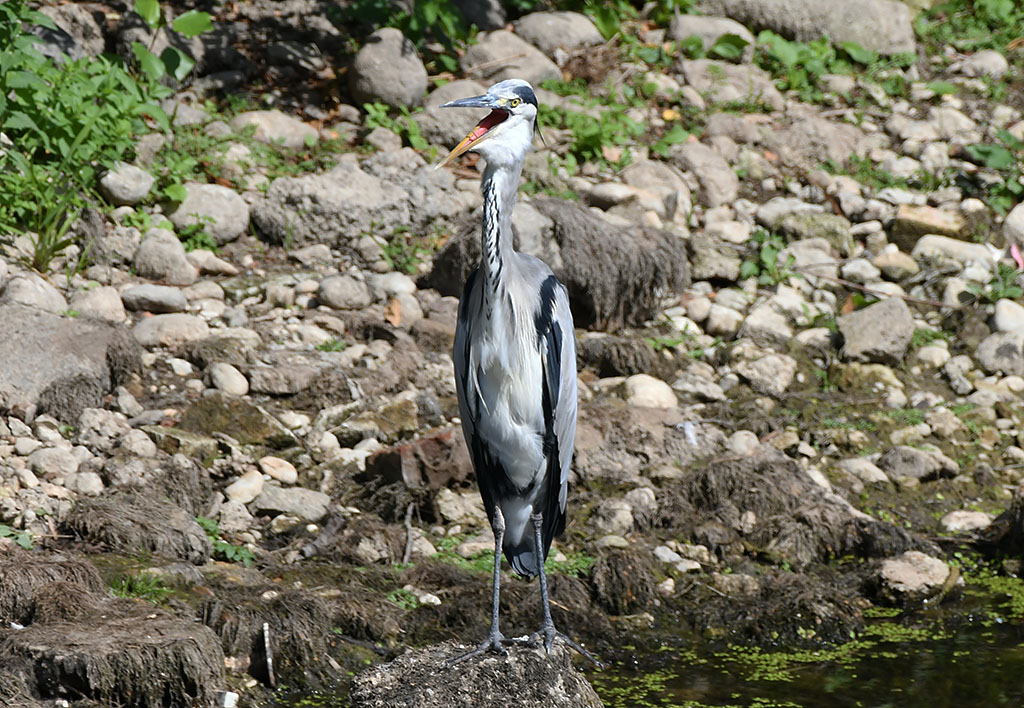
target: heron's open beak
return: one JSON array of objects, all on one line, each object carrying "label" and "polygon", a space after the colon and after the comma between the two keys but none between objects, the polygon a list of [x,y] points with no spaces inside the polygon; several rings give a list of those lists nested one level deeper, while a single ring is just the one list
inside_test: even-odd
[{"label": "heron's open beak", "polygon": [[442,105],[441,108],[458,107],[481,108],[492,108],[491,112],[481,120],[459,144],[453,149],[437,167],[442,167],[488,138],[495,127],[506,120],[510,114],[496,104],[494,99],[486,95],[460,99]]}]

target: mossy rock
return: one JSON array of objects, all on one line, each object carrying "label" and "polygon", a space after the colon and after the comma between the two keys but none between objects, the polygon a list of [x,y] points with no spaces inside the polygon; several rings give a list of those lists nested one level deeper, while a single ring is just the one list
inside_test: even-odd
[{"label": "mossy rock", "polygon": [[780,230],[786,235],[787,241],[798,241],[813,238],[823,238],[837,251],[845,257],[852,255],[854,244],[854,240],[851,233],[851,224],[844,216],[834,214],[815,212],[794,212],[783,218],[779,225]]},{"label": "mossy rock", "polygon": [[265,410],[242,399],[217,393],[203,397],[184,412],[177,428],[183,431],[204,434],[218,432],[228,436],[244,445],[257,445],[278,448],[288,447],[295,443],[294,436],[279,422]]}]

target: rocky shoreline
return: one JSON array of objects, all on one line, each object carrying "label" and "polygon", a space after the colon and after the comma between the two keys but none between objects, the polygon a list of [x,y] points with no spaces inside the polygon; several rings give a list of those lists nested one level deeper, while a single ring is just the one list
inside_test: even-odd
[{"label": "rocky shoreline", "polygon": [[[566,532],[553,548],[550,585],[555,624],[609,660],[636,634],[766,646],[810,647],[845,642],[863,629],[868,607],[955,606],[972,572],[956,554],[997,560],[1022,548],[1024,444],[1024,292],[1010,246],[1024,243],[1024,206],[1001,209],[982,188],[1006,177],[970,147],[1024,136],[1020,51],[928,52],[906,5],[886,0],[846,0],[877,25],[836,26],[815,10],[794,26],[742,0],[702,3],[705,14],[629,20],[621,31],[662,59],[629,58],[626,40],[608,41],[586,14],[542,12],[509,19],[500,3],[480,3],[479,34],[459,57],[457,81],[441,82],[397,28],[365,32],[358,52],[344,55],[356,27],[329,21],[325,2],[258,2],[221,7],[211,34],[186,44],[198,61],[195,76],[163,107],[174,119],[174,133],[139,136],[135,162],[109,171],[98,184],[102,198],[72,226],[73,243],[41,274],[25,266],[32,239],[7,239],[0,260],[0,686],[0,702],[13,706],[170,706],[258,704],[278,690],[351,694],[358,706],[407,705],[416,685],[439,706],[467,685],[568,681],[563,694],[518,697],[525,704],[570,705],[586,684],[566,659],[517,649],[507,665],[489,656],[452,683],[430,674],[445,641],[478,641],[487,633],[491,539],[459,426],[450,353],[460,286],[478,258],[479,181],[472,159],[453,170],[434,170],[430,146],[451,147],[473,125],[436,107],[510,76],[533,81],[545,106],[567,118],[537,145],[514,218],[520,247],[547,260],[569,288],[579,331],[580,411]],[[826,33],[880,57],[917,50],[916,60],[869,74],[822,74],[814,101],[753,61],[754,32],[764,28],[806,42]],[[79,3],[44,7],[62,29],[59,45],[84,54],[123,49],[136,27],[112,5]],[[604,115],[628,93],[625,114],[647,137],[604,141],[593,159],[574,165],[580,137],[570,114]],[[177,204],[156,197],[168,150],[185,152],[202,144],[206,163]],[[509,580],[501,613],[511,632],[527,631],[541,614],[534,586]],[[203,110],[203,99],[246,87],[266,89],[270,108],[227,113]],[[726,35],[748,44],[732,58],[686,55],[681,43],[697,36],[709,52]],[[541,81],[572,78],[606,104],[542,88]],[[358,104],[406,108],[387,128]],[[992,571],[1016,579],[1021,565],[1011,557]],[[665,138],[686,115],[688,139]]]}]

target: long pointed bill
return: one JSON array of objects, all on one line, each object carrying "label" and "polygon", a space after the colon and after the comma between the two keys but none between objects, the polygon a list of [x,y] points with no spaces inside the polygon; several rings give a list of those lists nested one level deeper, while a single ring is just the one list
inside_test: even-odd
[{"label": "long pointed bill", "polygon": [[436,168],[445,166],[464,153],[472,149],[490,136],[491,130],[508,118],[509,112],[495,107],[494,100],[487,96],[478,96],[458,100],[443,104],[441,108],[458,107],[483,108],[492,108],[493,110],[478,123],[470,132],[444,159]]}]

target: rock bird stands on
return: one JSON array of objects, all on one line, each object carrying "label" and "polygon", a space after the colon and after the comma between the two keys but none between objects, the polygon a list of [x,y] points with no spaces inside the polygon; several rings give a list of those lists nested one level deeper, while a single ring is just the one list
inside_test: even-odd
[{"label": "rock bird stands on", "polygon": [[481,187],[483,196],[482,257],[480,266],[469,276],[459,306],[453,357],[461,418],[482,498],[496,538],[490,636],[476,649],[449,662],[454,663],[488,651],[507,653],[505,646],[512,643],[499,632],[500,565],[502,550],[515,572],[527,578],[539,575],[544,615],[542,625],[526,642],[542,637],[548,651],[557,637],[596,663],[591,655],[555,628],[550,613],[544,565],[552,540],[565,528],[567,480],[573,450],[577,408],[577,390],[574,329],[566,290],[543,262],[530,255],[513,251],[511,219],[524,160],[531,145],[539,105],[531,85],[521,80],[505,80],[490,87],[485,95],[452,101],[442,107],[486,108],[491,110],[444,160],[443,165],[471,149],[487,160]]}]

